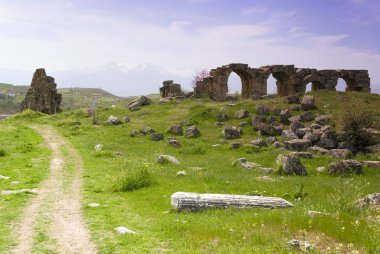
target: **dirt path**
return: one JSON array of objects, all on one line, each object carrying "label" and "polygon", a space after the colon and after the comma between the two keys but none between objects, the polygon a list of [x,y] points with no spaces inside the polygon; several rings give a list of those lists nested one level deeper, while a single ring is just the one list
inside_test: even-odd
[{"label": "dirt path", "polygon": [[[97,252],[95,245],[91,242],[89,232],[85,224],[81,211],[81,192],[83,168],[83,163],[80,156],[71,145],[51,127],[47,126],[39,126],[34,128],[44,139],[46,144],[52,151],[52,159],[50,165],[50,173],[48,178],[42,183],[38,193],[25,208],[21,219],[15,227],[15,237],[18,243],[12,251],[15,254],[23,254],[32,253],[35,246],[35,239],[41,220],[47,222],[42,225],[45,226],[43,233],[47,235],[48,243],[43,247],[52,253],[75,253],[88,254]],[[68,170],[65,168],[68,160],[72,160],[74,164],[73,170]],[[65,150],[65,155],[61,150]]]}]

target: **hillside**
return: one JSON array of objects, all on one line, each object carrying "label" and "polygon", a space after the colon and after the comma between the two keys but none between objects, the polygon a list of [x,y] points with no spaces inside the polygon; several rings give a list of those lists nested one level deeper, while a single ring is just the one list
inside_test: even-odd
[{"label": "hillside", "polygon": [[[124,102],[126,100],[130,102],[131,98],[123,98],[119,97],[99,88],[59,88],[57,93],[61,93],[63,97],[61,108],[65,110],[75,109],[87,107],[91,107],[93,100],[95,100],[97,104],[104,105],[112,105]],[[21,103],[24,98],[29,87],[27,86],[16,86],[9,84],[0,84],[0,114],[12,114],[18,112],[20,108]]]},{"label": "hillside", "polygon": [[[279,145],[287,142],[286,138],[276,135],[279,144],[274,145],[274,138],[262,135],[252,127],[260,117],[270,121],[281,122],[280,115],[272,113],[274,108],[291,109],[292,116],[309,115],[313,116],[301,122],[308,128],[316,127],[314,118],[318,115],[333,115],[329,127],[323,126],[324,131],[332,129],[348,109],[357,108],[363,112],[373,112],[375,118],[380,116],[380,96],[375,94],[324,92],[313,92],[317,108],[306,111],[292,108],[298,104],[286,104],[283,98],[229,102],[215,102],[207,100],[186,100],[179,102],[155,103],[133,112],[123,106],[98,106],[97,125],[93,124],[94,119],[84,108],[51,116],[27,111],[1,123],[13,135],[11,126],[22,126],[40,123],[54,126],[78,151],[84,162],[83,212],[94,242],[101,253],[228,253],[290,253],[286,243],[293,239],[310,242],[316,249],[315,253],[378,253],[380,244],[379,209],[360,209],[353,203],[358,199],[380,190],[380,171],[376,166],[363,164],[361,172],[341,175],[328,172],[330,163],[343,160],[329,155],[322,150],[301,157],[300,161],[307,172],[307,176],[284,173],[284,168],[276,163],[279,154],[289,155],[292,151]],[[292,203],[295,207],[282,209],[214,209],[197,212],[179,212],[172,209],[170,203],[171,194],[179,191],[201,193],[238,194],[253,196],[265,196],[282,198]],[[8,165],[6,173],[20,181],[19,187],[6,184],[0,188],[38,188],[38,181],[22,180],[22,173]],[[193,124],[200,130],[200,136],[191,139],[181,135],[176,136],[167,132],[171,126],[180,123],[184,132]],[[242,135],[234,139],[224,138],[222,131],[225,125],[242,126]],[[3,200],[0,195],[0,207],[21,206],[25,203],[24,194]],[[359,153],[347,156],[359,161],[380,161],[380,153]],[[164,140],[152,141],[150,134],[142,135],[143,126],[148,126],[165,136]],[[181,164],[170,163],[158,164],[157,160],[161,154],[174,156]],[[105,124],[110,115],[131,120],[115,125]],[[10,238],[5,235],[0,238],[0,252],[7,249]],[[241,109],[247,110],[251,116],[241,119],[235,118],[235,112]],[[121,235],[116,231],[116,227],[126,227],[137,234]],[[182,146],[178,147],[169,145],[167,137],[175,137]],[[244,158],[253,164],[232,165],[238,158]],[[0,214],[0,221],[3,225],[11,210],[6,209],[4,214]],[[47,240],[41,239],[39,247],[47,249]],[[266,107],[271,110],[263,115],[259,112]],[[282,128],[289,129],[289,124],[282,124]],[[95,150],[96,144],[101,144],[102,148]],[[0,165],[0,174],[4,173],[4,167]],[[41,153],[44,164],[46,153]],[[216,124],[217,117],[224,122]],[[95,207],[87,205],[95,203],[100,205]],[[375,128],[379,128],[378,123],[373,122]],[[17,152],[9,149],[9,154]],[[40,147],[34,143],[32,147]]]}]

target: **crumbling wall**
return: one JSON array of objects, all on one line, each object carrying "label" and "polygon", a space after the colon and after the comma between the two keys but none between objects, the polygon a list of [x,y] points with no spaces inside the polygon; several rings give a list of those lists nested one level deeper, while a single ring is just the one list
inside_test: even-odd
[{"label": "crumbling wall", "polygon": [[[247,64],[235,63],[212,69],[210,72],[210,76],[202,80],[197,82],[194,93],[198,95],[206,95],[215,100],[225,100],[228,92],[228,78],[231,72],[235,72],[240,78],[242,83],[242,92],[241,96],[246,99],[267,94],[267,83],[268,77],[272,74],[276,81],[278,96],[287,96],[301,93],[305,93],[307,84],[312,83],[312,90],[330,90],[335,91],[338,80],[340,78],[344,79],[347,85],[346,91],[370,92],[370,80],[368,71],[364,70],[320,70],[308,68],[297,68],[293,65],[271,65],[258,68],[251,68]],[[199,92],[196,87],[206,87]]]},{"label": "crumbling wall", "polygon": [[163,81],[163,87],[160,88],[160,93],[162,98],[184,96],[184,93],[182,92],[181,85],[179,84],[174,83],[174,81],[172,80],[166,80],[168,81]]},{"label": "crumbling wall", "polygon": [[24,99],[21,104],[21,110],[28,109],[48,114],[53,114],[61,112],[60,106],[62,99],[62,95],[57,93],[57,86],[53,77],[46,75],[46,70],[41,68],[36,70],[33,76],[30,88],[28,90]]}]

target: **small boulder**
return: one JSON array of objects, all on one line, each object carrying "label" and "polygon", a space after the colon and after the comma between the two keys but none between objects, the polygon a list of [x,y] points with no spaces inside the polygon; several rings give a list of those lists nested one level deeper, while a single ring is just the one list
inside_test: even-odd
[{"label": "small boulder", "polygon": [[241,166],[244,168],[249,169],[260,167],[261,165],[256,163],[250,162],[245,158],[241,158],[236,160],[231,164],[234,166],[240,165]]},{"label": "small boulder", "polygon": [[130,121],[130,117],[124,117],[123,120],[124,123],[129,123]]},{"label": "small boulder", "polygon": [[302,100],[301,105],[301,109],[306,111],[310,110],[315,109],[315,98],[314,96],[306,95],[305,95]]},{"label": "small boulder", "polygon": [[240,138],[240,137],[242,133],[242,129],[240,127],[230,126],[225,126],[223,130],[223,134],[224,138],[229,139],[233,139]]},{"label": "small boulder", "polygon": [[181,147],[181,145],[178,139],[170,137],[170,138],[167,139],[169,145],[173,146],[174,147]]},{"label": "small boulder", "polygon": [[291,130],[286,129],[285,131],[284,129],[281,135],[284,139],[289,140],[297,139],[298,138],[296,134]]},{"label": "small boulder", "polygon": [[336,161],[329,164],[329,173],[332,174],[343,175],[347,174],[351,174],[355,173],[356,174],[360,174],[362,170],[362,164],[359,162],[355,160],[343,160],[341,161]]},{"label": "small boulder", "polygon": [[280,122],[284,124],[288,124],[289,123],[289,119],[291,116],[291,114],[289,110],[287,109],[283,110],[280,113]]},{"label": "small boulder", "polygon": [[315,124],[322,125],[320,126],[326,125],[330,123],[332,119],[332,116],[328,115],[321,115],[315,118]]},{"label": "small boulder", "polygon": [[251,144],[255,146],[262,147],[267,145],[266,141],[263,139],[259,138],[259,139],[252,140],[251,143]]},{"label": "small boulder", "polygon": [[268,115],[269,113],[269,109],[268,105],[260,104],[256,106],[256,108],[257,114],[262,115]]},{"label": "small boulder", "polygon": [[237,149],[238,149],[242,146],[241,143],[233,143],[230,145],[230,149],[234,149],[232,150]]},{"label": "small boulder", "polygon": [[364,167],[375,168],[376,168],[380,169],[380,161],[363,161],[362,163]]},{"label": "small boulder", "polygon": [[328,151],[330,152],[328,153],[331,157],[338,158],[346,159],[354,157],[353,156],[353,155],[351,151],[347,149],[333,149]]},{"label": "small boulder", "polygon": [[295,156],[299,158],[311,159],[314,158],[314,155],[308,152],[291,152],[290,155]]},{"label": "small boulder", "polygon": [[131,131],[129,136],[132,137],[138,137],[142,135],[139,131],[135,130],[133,130]]},{"label": "small boulder", "polygon": [[310,112],[307,112],[303,114],[300,115],[301,121],[304,122],[312,121],[314,118],[314,117],[313,113],[309,111]]},{"label": "small boulder", "polygon": [[290,111],[294,112],[295,111],[300,111],[301,110],[300,106],[296,105],[290,107]]},{"label": "small boulder", "polygon": [[311,129],[309,128],[300,128],[296,130],[295,133],[296,134],[298,138],[302,139],[305,135],[306,133],[310,133],[311,131]]},{"label": "small boulder", "polygon": [[301,151],[306,151],[310,146],[311,148],[312,144],[309,140],[305,139],[292,139],[294,140],[285,141],[284,144],[286,149],[290,150]]},{"label": "small boulder", "polygon": [[333,149],[337,147],[337,142],[333,140],[329,139],[320,139],[316,144],[317,146],[327,149]]},{"label": "small boulder", "polygon": [[200,132],[198,128],[195,126],[190,126],[186,131],[185,137],[186,136],[188,138],[195,138],[200,136]]},{"label": "small boulder", "polygon": [[290,123],[297,122],[295,121],[300,122],[301,122],[301,118],[300,115],[295,115],[297,116],[293,116],[288,119]]},{"label": "small boulder", "polygon": [[325,155],[329,153],[329,150],[326,149],[315,145],[313,146],[308,148],[307,151],[314,152],[318,152],[322,154],[326,154]]},{"label": "small boulder", "polygon": [[180,163],[174,156],[166,155],[160,155],[158,159],[157,158],[157,163],[162,164],[167,163],[180,164]]},{"label": "small boulder", "polygon": [[291,123],[290,128],[293,132],[295,132],[299,129],[301,128],[305,128],[305,125],[298,121],[295,121]]},{"label": "small boulder", "polygon": [[154,141],[159,141],[164,139],[164,134],[160,133],[152,133],[151,136],[151,140]]},{"label": "small boulder", "polygon": [[141,134],[145,135],[154,133],[155,131],[154,129],[148,126],[142,126],[140,132]]},{"label": "small boulder", "polygon": [[380,143],[375,145],[365,147],[365,149],[364,150],[371,153],[380,153]]},{"label": "small boulder", "polygon": [[253,125],[257,123],[266,123],[267,121],[266,122],[266,117],[262,116],[253,116],[251,120],[252,120],[252,123]]},{"label": "small boulder", "polygon": [[286,175],[307,175],[307,172],[305,168],[301,163],[299,158],[295,156],[280,154],[279,154],[276,160],[276,163],[278,167],[279,172],[282,173]]},{"label": "small boulder", "polygon": [[215,122],[215,126],[216,128],[220,128],[226,125],[224,124],[226,123],[220,122]]},{"label": "small boulder", "polygon": [[274,136],[278,135],[278,130],[271,125],[264,123],[257,123],[253,125],[253,129],[259,132],[260,135],[270,136]]},{"label": "small boulder", "polygon": [[135,111],[140,109],[141,107],[146,105],[150,105],[151,103],[150,99],[145,96],[141,96],[140,98],[130,103],[128,106],[131,111]]},{"label": "small boulder", "polygon": [[303,241],[294,239],[286,243],[288,248],[292,248],[298,251],[305,252],[311,252],[315,250],[316,249],[315,245],[312,244],[306,241]]},{"label": "small boulder", "polygon": [[273,114],[273,115],[280,116],[280,115],[282,111],[279,107],[275,106],[275,108],[274,106],[272,110]]},{"label": "small boulder", "polygon": [[248,111],[244,109],[241,109],[235,112],[235,117],[239,119],[242,119],[248,117],[250,115],[249,111]]},{"label": "small boulder", "polygon": [[172,134],[173,135],[182,136],[183,134],[183,130],[181,125],[172,125],[169,130],[168,133]]},{"label": "small boulder", "polygon": [[293,94],[295,95],[291,95],[284,98],[284,102],[288,104],[299,104],[300,102],[300,96],[297,94]]},{"label": "small boulder", "polygon": [[356,202],[355,200],[355,205],[360,208],[362,209],[367,207],[372,208],[376,207],[380,207],[380,193],[373,193],[368,195],[363,198],[359,199]]},{"label": "small boulder", "polygon": [[318,135],[315,134],[311,132],[308,132],[304,134],[303,139],[306,139],[311,141],[313,145],[314,144],[316,143],[320,140],[319,139]]},{"label": "small boulder", "polygon": [[108,118],[106,123],[110,125],[118,125],[122,123],[122,122],[118,117],[114,116],[110,115],[112,116],[108,116],[110,117]]}]

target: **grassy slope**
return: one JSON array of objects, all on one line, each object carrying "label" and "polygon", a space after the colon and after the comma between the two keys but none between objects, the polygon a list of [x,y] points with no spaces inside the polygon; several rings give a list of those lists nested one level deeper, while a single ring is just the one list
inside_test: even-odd
[{"label": "grassy slope", "polygon": [[[279,99],[267,101],[251,101],[237,102],[235,106],[207,101],[185,101],[180,103],[156,104],[145,107],[141,111],[131,112],[123,108],[105,108],[99,111],[99,126],[92,126],[90,118],[85,118],[84,112],[78,111],[43,118],[39,121],[56,124],[64,135],[71,141],[84,158],[86,170],[84,196],[84,211],[95,241],[98,245],[101,253],[156,253],[166,251],[170,253],[288,253],[284,243],[294,237],[315,242],[320,250],[335,252],[336,248],[348,251],[353,249],[375,253],[379,251],[380,239],[380,226],[368,220],[369,216],[379,216],[373,212],[360,212],[351,205],[354,200],[368,193],[378,192],[380,188],[379,170],[365,168],[363,175],[344,178],[334,177],[316,171],[317,166],[327,166],[333,159],[320,155],[314,160],[302,160],[311,176],[303,177],[274,175],[276,182],[264,182],[256,178],[264,174],[231,166],[235,159],[242,157],[269,167],[275,167],[275,159],[279,153],[287,152],[268,147],[260,149],[244,148],[237,150],[230,150],[228,145],[230,141],[218,148],[211,148],[222,138],[220,129],[214,128],[215,116],[218,112],[226,112],[231,114],[242,107],[254,113],[256,103],[265,103],[287,107]],[[170,195],[177,191],[189,191],[203,193],[261,194],[281,197],[285,194],[294,195],[303,184],[308,196],[304,199],[299,201],[288,199],[296,205],[293,209],[279,210],[256,209],[248,211],[220,210],[192,213],[177,213],[170,210]],[[189,139],[178,137],[184,147],[178,149],[169,147],[165,141],[153,142],[148,137],[132,138],[128,136],[132,129],[139,129],[143,125],[151,126],[159,132],[165,132],[170,125],[191,118],[203,133],[199,139]],[[340,109],[342,101],[349,101],[354,97],[365,100],[375,109],[380,109],[379,96],[358,94],[342,95],[321,92],[316,94],[319,112],[326,113]],[[114,192],[116,184],[131,173],[145,168],[152,174],[156,182],[153,186],[131,192]],[[130,116],[132,122],[118,126],[107,126],[103,124],[109,115]],[[181,165],[159,165],[154,162],[160,153],[173,155],[179,159]],[[244,135],[239,141],[247,143],[257,135],[248,125],[244,130]],[[124,226],[137,232],[137,235],[118,235],[114,229],[119,226]],[[316,210],[332,213],[328,216],[312,217],[305,215],[305,210]],[[95,202],[105,205],[97,208],[88,208],[86,204]],[[186,170],[189,174],[184,177],[177,177],[175,172]],[[379,159],[374,155],[359,155],[360,159]],[[104,145],[102,152],[95,152],[94,146],[99,143]],[[238,124],[241,120],[231,119],[227,124]],[[113,156],[112,152],[122,152],[123,156]],[[74,121],[80,121],[81,125],[75,125]]]},{"label": "grassy slope", "polygon": [[[0,149],[5,149],[6,155],[0,158],[0,175],[9,176],[9,180],[0,180],[0,190],[15,190],[29,188],[37,188],[40,182],[46,177],[48,170],[49,154],[51,153],[42,144],[42,139],[31,129],[19,124],[13,124],[6,122],[0,122]],[[0,196],[0,253],[9,253],[9,247],[13,244],[10,232],[11,226],[19,216],[26,203],[32,196],[31,194],[16,194],[18,195]],[[13,181],[17,181],[19,184],[12,184]]]}]

